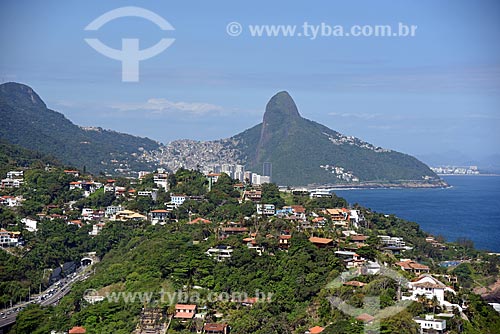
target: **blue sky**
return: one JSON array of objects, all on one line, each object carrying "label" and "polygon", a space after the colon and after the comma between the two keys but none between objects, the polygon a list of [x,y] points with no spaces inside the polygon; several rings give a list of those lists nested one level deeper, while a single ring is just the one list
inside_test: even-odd
[{"label": "blue sky", "polygon": [[[260,122],[268,99],[278,91],[287,90],[295,100],[302,115],[348,135],[353,135],[377,145],[416,155],[456,151],[474,159],[500,153],[500,20],[500,3],[494,1],[443,0],[395,1],[317,1],[313,3],[282,1],[74,1],[31,1],[5,0],[0,3],[0,82],[15,81],[32,86],[52,109],[62,112],[76,124],[101,127],[152,138],[164,142],[184,138],[207,140],[231,136]],[[418,26],[415,37],[319,37],[314,40],[296,37],[251,37],[247,25],[302,25],[305,21],[312,25],[324,23],[331,25],[396,25],[400,22]],[[121,62],[102,56],[85,42],[83,38],[97,38],[111,47],[120,49],[122,38],[139,38],[141,49],[154,45],[161,37],[175,38],[174,44],[156,57],[140,62],[140,82],[121,82]],[[164,18],[174,27],[175,31],[162,31],[155,24],[140,18],[120,18],[106,24],[99,31],[84,31],[86,25],[105,12],[124,6],[138,6],[148,9]],[[244,27],[240,36],[232,37],[227,34],[226,25],[234,20]]]}]

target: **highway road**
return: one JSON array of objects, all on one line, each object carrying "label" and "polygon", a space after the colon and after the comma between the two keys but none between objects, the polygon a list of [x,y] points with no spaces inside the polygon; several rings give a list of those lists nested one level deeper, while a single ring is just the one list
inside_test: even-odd
[{"label": "highway road", "polygon": [[[29,302],[24,302],[16,305],[11,308],[0,311],[0,329],[11,325],[15,323],[17,315],[19,312],[31,303],[36,303],[43,306],[56,305],[60,299],[70,292],[72,286],[75,282],[84,280],[90,276],[89,270],[81,269],[72,277],[63,279],[59,282],[60,287],[56,286],[57,282],[41,293],[38,297],[34,298]],[[47,296],[44,298],[41,296]]]}]

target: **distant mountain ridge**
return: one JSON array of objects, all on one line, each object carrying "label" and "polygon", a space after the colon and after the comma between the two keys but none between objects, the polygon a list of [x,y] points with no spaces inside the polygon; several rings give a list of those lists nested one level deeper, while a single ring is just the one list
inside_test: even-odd
[{"label": "distant mountain ridge", "polygon": [[182,167],[193,169],[218,164],[242,164],[248,169],[261,174],[263,162],[272,162],[272,181],[280,185],[296,185],[383,184],[410,186],[439,186],[446,185],[426,165],[412,156],[374,146],[355,137],[343,135],[322,125],[301,116],[295,103],[287,92],[280,92],[273,96],[267,104],[262,123],[230,138],[213,141],[202,142],[191,140],[178,140],[163,146],[153,140],[93,127],[79,127],[57,112],[49,109],[31,87],[17,83],[0,84],[0,138],[18,146],[53,156],[65,164],[97,173],[125,174],[143,169],[150,169],[157,165],[162,165],[172,170]]},{"label": "distant mountain ridge", "polygon": [[0,85],[0,138],[17,145],[56,157],[62,162],[69,165],[96,173],[102,172],[113,173],[126,173],[132,169],[148,168],[148,164],[138,159],[143,151],[159,149],[159,144],[151,139],[138,137],[99,128],[83,128],[74,124],[61,113],[48,109],[46,105],[30,86],[11,82]]},{"label": "distant mountain ridge", "polygon": [[[161,159],[166,166],[172,169],[180,167],[195,168],[199,164],[220,164],[225,163],[245,165],[247,169],[261,174],[263,162],[271,162],[273,171],[272,180],[281,185],[318,185],[359,184],[374,183],[411,186],[440,186],[445,185],[429,167],[412,156],[375,146],[351,136],[346,136],[316,122],[302,118],[295,103],[289,94],[284,91],[273,96],[267,104],[262,123],[230,138],[214,141],[202,142],[179,140],[161,148],[156,159]],[[191,154],[183,154],[181,147],[188,147]],[[202,152],[196,156],[195,152]]]}]

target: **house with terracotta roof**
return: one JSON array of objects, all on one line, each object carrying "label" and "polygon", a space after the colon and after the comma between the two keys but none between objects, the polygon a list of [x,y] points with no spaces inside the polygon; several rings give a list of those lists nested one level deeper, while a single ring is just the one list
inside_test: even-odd
[{"label": "house with terracotta roof", "polygon": [[319,248],[331,247],[334,245],[333,240],[334,239],[315,237],[311,237],[310,236],[309,241]]},{"label": "house with terracotta roof", "polygon": [[334,208],[332,209],[327,209],[323,212],[327,214],[328,214],[334,222],[342,222],[349,221],[349,218],[350,210],[349,210],[345,208]]},{"label": "house with terracotta roof", "polygon": [[71,220],[67,222],[67,225],[73,225],[79,227],[77,228],[81,228],[84,225],[81,220]]},{"label": "house with terracotta roof", "polygon": [[369,237],[364,235],[352,235],[351,237],[350,235],[350,240],[354,243],[360,245],[364,245],[364,244]]},{"label": "house with terracotta roof", "polygon": [[317,217],[312,220],[312,223],[314,223],[314,227],[318,228],[323,227],[324,227],[327,222],[327,219],[324,217]]},{"label": "house with terracotta roof", "polygon": [[292,236],[289,234],[283,234],[278,237],[278,247],[283,250],[288,250],[291,244],[291,240]]},{"label": "house with terracotta roof", "polygon": [[311,328],[309,328],[309,330],[304,333],[306,334],[315,334],[322,333],[324,331],[324,327],[319,326],[315,326]]},{"label": "house with terracotta roof", "polygon": [[5,195],[0,197],[0,204],[3,205],[10,207],[14,207],[22,205],[21,204],[22,196],[17,197]]},{"label": "house with terracotta roof", "polygon": [[201,223],[202,224],[210,224],[211,222],[210,220],[199,217],[189,222],[188,224],[197,224]]},{"label": "house with terracotta roof", "polygon": [[292,205],[291,208],[291,213],[296,217],[302,220],[305,220],[306,218],[306,208],[301,205]]},{"label": "house with terracotta roof", "polygon": [[70,175],[74,176],[75,177],[79,177],[80,173],[79,175],[79,171],[75,170],[64,170],[64,173]]},{"label": "house with terracotta roof", "polygon": [[248,233],[248,231],[249,231],[247,227],[224,227],[220,229],[220,238],[223,239],[224,239],[230,236],[235,235]]},{"label": "house with terracotta roof", "polygon": [[361,282],[353,280],[354,281],[350,281],[343,283],[344,286],[361,287],[365,286],[367,284],[362,282]]},{"label": "house with terracotta roof", "polygon": [[249,297],[242,300],[241,303],[244,306],[252,306],[258,302],[259,302],[259,298],[257,297]]},{"label": "house with terracotta roof", "polygon": [[206,323],[203,328],[203,333],[206,334],[228,334],[229,332],[229,328],[228,324],[222,323]]},{"label": "house with terracotta roof", "polygon": [[73,328],[69,330],[69,334],[84,334],[86,333],[86,329],[83,327],[73,327]]},{"label": "house with terracotta roof", "polygon": [[245,201],[248,200],[255,202],[260,202],[262,196],[262,192],[259,190],[251,189],[253,190],[248,190],[244,192],[243,198]]},{"label": "house with terracotta roof", "polygon": [[169,220],[171,211],[163,209],[158,209],[156,210],[152,210],[149,214],[152,225],[155,225],[159,223],[161,224],[166,222]]},{"label": "house with terracotta roof", "polygon": [[197,306],[194,304],[177,304],[176,303],[175,308],[174,318],[181,319],[191,319],[195,317]]},{"label": "house with terracotta roof", "polygon": [[417,274],[427,273],[431,270],[428,266],[420,264],[414,261],[410,260],[406,260],[398,262],[394,264],[402,269],[402,270],[412,272],[412,273]]}]

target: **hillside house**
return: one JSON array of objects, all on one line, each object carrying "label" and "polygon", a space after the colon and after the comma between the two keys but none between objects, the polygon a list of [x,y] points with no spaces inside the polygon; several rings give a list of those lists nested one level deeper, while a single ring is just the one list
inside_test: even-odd
[{"label": "hillside house", "polygon": [[187,320],[188,319],[193,319],[196,313],[197,306],[193,304],[177,304],[176,303],[175,308],[174,318]]},{"label": "hillside house", "polygon": [[315,237],[310,237],[309,240],[312,243],[317,247],[320,248],[333,247],[334,243],[334,239]]},{"label": "hillside house", "polygon": [[460,306],[455,304],[448,303],[445,299],[445,291],[452,292],[450,293],[457,294],[454,290],[430,275],[426,274],[420,276],[416,279],[408,283],[409,293],[402,296],[402,300],[409,300],[418,301],[420,296],[430,299],[436,298],[440,305],[449,308],[457,307],[460,311],[462,310]]},{"label": "hillside house", "polygon": [[226,259],[230,259],[234,250],[230,246],[222,245],[218,245],[207,250],[206,254],[211,257],[215,259],[216,261],[220,262]]},{"label": "hillside house", "polygon": [[426,333],[431,334],[435,334],[444,333],[446,330],[446,320],[442,319],[436,319],[435,320],[434,315],[426,315],[425,318],[417,317],[413,318],[413,320],[419,324],[420,328],[420,333],[422,334]]},{"label": "hillside house", "polygon": [[170,219],[171,211],[162,209],[158,209],[156,210],[152,210],[149,215],[151,220],[152,225],[161,224],[165,224]]},{"label": "hillside house", "polygon": [[410,260],[406,260],[399,262],[395,263],[395,266],[399,266],[402,270],[410,272],[416,274],[421,274],[430,272],[430,268],[428,266],[420,264],[414,261]]},{"label": "hillside house", "polygon": [[229,334],[229,327],[227,324],[223,323],[206,323],[203,328],[203,333],[206,334]]}]

